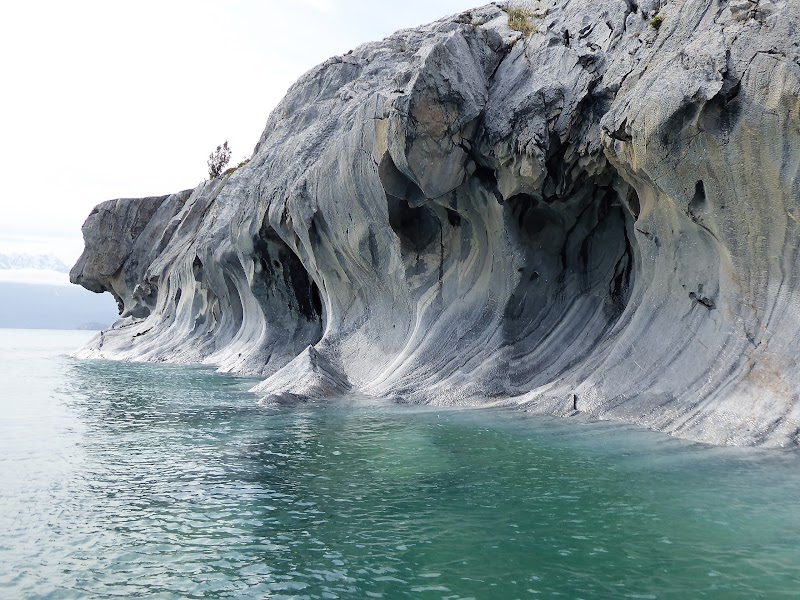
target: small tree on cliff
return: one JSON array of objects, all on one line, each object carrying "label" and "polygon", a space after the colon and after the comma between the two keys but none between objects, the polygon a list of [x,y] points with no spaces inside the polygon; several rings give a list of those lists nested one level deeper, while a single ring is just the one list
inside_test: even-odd
[{"label": "small tree on cliff", "polygon": [[210,154],[208,160],[209,178],[212,179],[219,177],[223,172],[231,157],[231,152],[227,140],[223,144],[217,146],[215,151]]}]

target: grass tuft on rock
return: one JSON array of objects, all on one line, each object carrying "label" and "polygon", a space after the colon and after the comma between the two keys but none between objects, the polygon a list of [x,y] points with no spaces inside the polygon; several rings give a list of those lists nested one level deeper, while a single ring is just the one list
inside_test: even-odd
[{"label": "grass tuft on rock", "polygon": [[238,170],[240,168],[244,166],[249,163],[250,159],[251,158],[246,158],[239,163],[235,166],[229,168],[223,172],[223,176],[231,174]]},{"label": "grass tuft on rock", "polygon": [[533,11],[531,7],[528,3],[516,3],[506,5],[505,10],[508,15],[508,24],[511,29],[521,32],[526,37],[536,30],[531,21],[533,17]]}]

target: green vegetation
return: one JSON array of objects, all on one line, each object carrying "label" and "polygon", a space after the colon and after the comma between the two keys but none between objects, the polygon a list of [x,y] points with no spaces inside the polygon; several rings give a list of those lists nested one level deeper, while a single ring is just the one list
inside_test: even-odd
[{"label": "green vegetation", "polygon": [[663,17],[659,15],[656,15],[651,19],[649,23],[654,29],[658,30],[662,24],[663,22]]},{"label": "green vegetation", "polygon": [[208,159],[209,179],[214,179],[220,176],[230,160],[231,152],[227,140],[222,145],[218,145],[215,151],[210,154]]}]

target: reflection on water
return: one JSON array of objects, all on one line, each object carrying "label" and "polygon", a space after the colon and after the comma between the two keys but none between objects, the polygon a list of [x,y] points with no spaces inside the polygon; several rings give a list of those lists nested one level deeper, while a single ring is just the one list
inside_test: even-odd
[{"label": "reflection on water", "polygon": [[627,427],[528,417],[507,411],[446,411],[399,406],[357,398],[294,407],[260,408],[246,391],[251,382],[196,368],[77,361],[55,356],[73,338],[31,339],[0,332],[0,366],[7,389],[0,432],[0,597],[317,598],[711,598],[793,598],[800,583],[799,457],[794,453],[710,448]]}]

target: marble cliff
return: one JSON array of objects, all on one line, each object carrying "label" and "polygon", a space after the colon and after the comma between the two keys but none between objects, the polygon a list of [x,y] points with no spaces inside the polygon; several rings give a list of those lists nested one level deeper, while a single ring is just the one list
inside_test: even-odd
[{"label": "marble cliff", "polygon": [[502,6],[490,5],[398,33],[327,61],[303,76],[274,110],[248,164],[225,176],[168,196],[107,201],[94,209],[83,227],[86,249],[71,273],[73,283],[116,296],[122,318],[78,353],[86,358],[202,363],[264,378],[256,389],[267,402],[323,398],[348,392],[437,405],[511,405],[537,412],[620,420],[715,444],[800,445],[800,0],[544,0],[535,4],[530,36],[511,29]]}]

